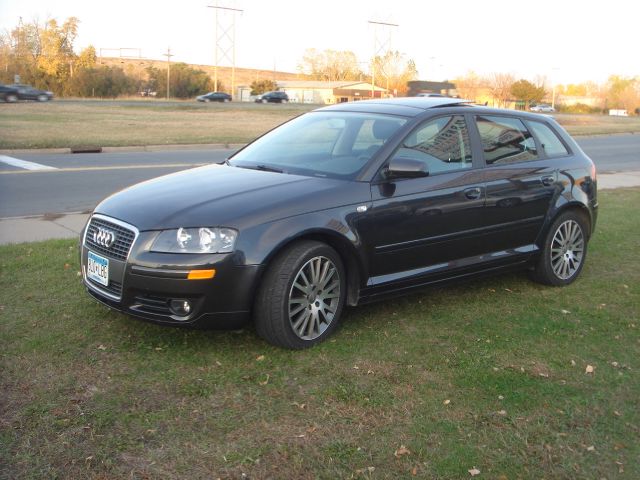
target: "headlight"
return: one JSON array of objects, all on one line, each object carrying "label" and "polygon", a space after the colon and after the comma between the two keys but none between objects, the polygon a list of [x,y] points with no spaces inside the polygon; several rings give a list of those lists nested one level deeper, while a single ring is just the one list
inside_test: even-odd
[{"label": "headlight", "polygon": [[154,252],[173,253],[231,253],[234,249],[235,243],[237,236],[237,231],[232,229],[224,228],[200,227],[202,228],[182,228],[162,231],[156,238],[152,245],[150,250]]}]

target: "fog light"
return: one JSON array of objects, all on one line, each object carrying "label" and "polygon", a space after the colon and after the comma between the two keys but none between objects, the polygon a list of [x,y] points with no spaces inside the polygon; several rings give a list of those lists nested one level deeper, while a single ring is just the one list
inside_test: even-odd
[{"label": "fog light", "polygon": [[178,316],[186,316],[190,313],[192,308],[191,304],[188,300],[180,299],[175,299],[170,301],[170,308],[173,313]]}]

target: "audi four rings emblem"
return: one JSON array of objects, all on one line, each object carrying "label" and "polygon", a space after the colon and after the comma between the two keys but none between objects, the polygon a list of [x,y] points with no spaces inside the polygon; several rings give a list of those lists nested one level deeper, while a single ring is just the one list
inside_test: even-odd
[{"label": "audi four rings emblem", "polygon": [[116,238],[116,234],[112,231],[107,229],[101,228],[97,228],[93,234],[93,241],[97,244],[102,246],[106,248],[110,248],[115,242]]}]

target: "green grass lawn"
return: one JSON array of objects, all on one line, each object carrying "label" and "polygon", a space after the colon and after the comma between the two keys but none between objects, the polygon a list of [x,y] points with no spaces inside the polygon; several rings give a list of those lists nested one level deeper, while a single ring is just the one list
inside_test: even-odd
[{"label": "green grass lawn", "polygon": [[239,332],[195,331],[155,326],[110,311],[88,297],[80,284],[76,241],[56,241],[0,247],[0,478],[108,479],[113,478],[270,478],[274,479],[403,478],[471,478],[470,468],[481,472],[476,478],[507,479],[566,479],[640,478],[640,223],[638,215],[640,188],[601,193],[600,218],[581,279],[567,288],[544,287],[530,282],[524,273],[488,278],[446,288],[431,289],[396,300],[347,310],[344,324],[329,341],[307,351],[291,352],[268,346],[249,328]]},{"label": "green grass lawn", "polygon": [[[294,104],[261,104],[234,102],[227,104],[205,104],[192,101],[109,101],[88,100],[84,101],[56,101],[44,103],[0,104],[0,149],[35,148],[57,148],[91,146],[129,146],[187,144],[226,144],[247,143],[263,133],[293,117],[318,107],[320,105]],[[602,115],[581,115],[555,114],[556,118],[573,135],[624,133],[640,133],[640,117],[610,117]]]}]

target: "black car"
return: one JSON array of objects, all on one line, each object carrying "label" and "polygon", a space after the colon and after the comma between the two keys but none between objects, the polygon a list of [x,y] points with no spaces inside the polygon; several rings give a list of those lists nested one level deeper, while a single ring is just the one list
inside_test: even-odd
[{"label": "black car", "polygon": [[286,103],[290,100],[288,96],[285,92],[279,91],[270,91],[272,92],[267,92],[257,97],[255,100],[256,103]]},{"label": "black car", "polygon": [[400,98],[345,103],[315,110],[291,120],[244,147],[222,165],[210,165],[157,178],[118,192],[98,205],[83,232],[81,254],[84,283],[92,296],[117,310],[160,323],[175,325],[239,326],[253,317],[258,333],[271,343],[289,348],[304,348],[323,340],[337,327],[344,305],[355,306],[428,285],[513,269],[529,269],[534,279],[548,285],[566,285],[576,280],[585,262],[588,241],[595,227],[598,208],[595,165],[552,117],[476,106],[451,98]]},{"label": "black car", "polygon": [[18,98],[21,100],[35,100],[40,102],[44,102],[49,101],[53,99],[54,92],[37,89],[29,85],[19,84],[12,85],[17,89],[18,93]]},{"label": "black car", "polygon": [[231,95],[223,92],[212,92],[196,97],[196,100],[200,102],[229,102],[233,99]]},{"label": "black car", "polygon": [[16,88],[9,85],[0,85],[0,100],[8,103],[12,103],[18,101],[18,91]]}]

